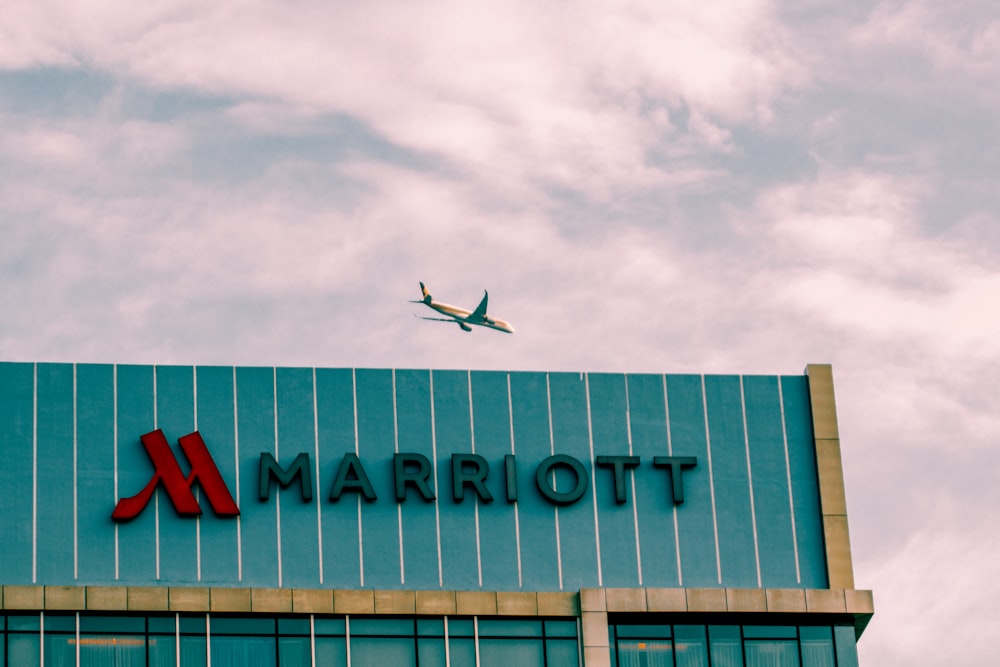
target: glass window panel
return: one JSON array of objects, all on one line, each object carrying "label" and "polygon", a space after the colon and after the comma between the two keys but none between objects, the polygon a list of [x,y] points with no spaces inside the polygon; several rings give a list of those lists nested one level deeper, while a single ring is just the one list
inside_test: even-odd
[{"label": "glass window panel", "polygon": [[498,637],[505,636],[509,637],[513,636],[522,637],[542,637],[542,624],[540,621],[524,620],[504,620],[496,619],[484,620],[480,619],[478,624],[479,634],[480,637]]},{"label": "glass window panel", "polygon": [[[161,636],[152,636],[148,638],[148,645],[149,667],[176,667],[176,636],[166,635]],[[184,662],[185,666],[189,663]]]},{"label": "glass window panel", "polygon": [[314,618],[314,629],[316,635],[330,635],[343,636],[345,633],[345,620],[342,618]]},{"label": "glass window panel", "polygon": [[[146,643],[144,635],[128,635],[107,634],[82,636],[80,642],[80,667],[146,667]],[[46,644],[46,662],[48,665],[48,644]],[[75,661],[68,664],[76,664]]]},{"label": "glass window panel", "polygon": [[416,658],[415,641],[409,638],[361,637],[353,637],[353,622],[352,621],[351,654],[351,667],[383,667],[390,665],[397,667],[416,666]]},{"label": "glass window panel", "polygon": [[797,636],[796,632],[797,628],[793,626],[743,626],[743,636],[750,639],[754,638],[795,639]]},{"label": "glass window panel", "polygon": [[[6,621],[6,617],[2,615],[0,615],[0,630],[4,629],[5,627]],[[0,656],[2,656],[2,653],[0,653]]]},{"label": "glass window panel", "polygon": [[46,634],[44,639],[45,645],[44,658],[44,663],[45,667],[75,667],[76,663],[76,654],[75,635],[63,634]]},{"label": "glass window panel", "polygon": [[211,663],[213,667],[276,667],[275,637],[247,636],[215,636],[214,631],[214,619],[213,621],[213,633],[210,638]]},{"label": "glass window panel", "polygon": [[514,664],[520,667],[544,667],[543,643],[539,640],[525,639],[504,639],[484,638],[481,635],[479,645],[481,667],[509,667]]},{"label": "glass window panel", "polygon": [[175,630],[175,620],[174,616],[152,616],[148,618],[148,624],[149,632],[154,633],[174,634]]},{"label": "glass window panel", "polygon": [[80,620],[80,633],[90,632],[116,634],[120,633],[137,634],[145,632],[145,617],[97,616],[81,615]]},{"label": "glass window panel", "polygon": [[475,643],[473,638],[456,638],[450,637],[448,642],[449,646],[450,660],[452,665],[476,665]]},{"label": "glass window panel", "polygon": [[38,631],[40,628],[40,618],[37,613],[32,615],[16,615],[8,616],[8,630],[13,631]]},{"label": "glass window panel", "polygon": [[442,619],[417,619],[417,634],[423,636],[427,636],[444,637],[444,624]]},{"label": "glass window panel", "polygon": [[211,620],[211,632],[212,636],[224,634],[241,635],[275,635],[275,619],[254,617],[250,618],[221,617],[213,616]]},{"label": "glass window panel", "polygon": [[815,627],[805,626],[800,628],[800,639],[802,660],[804,667],[835,667],[834,650],[831,627]]},{"label": "glass window panel", "polygon": [[639,638],[671,638],[671,625],[619,625],[615,626],[618,637]]},{"label": "glass window panel", "polygon": [[346,650],[346,639],[342,637],[331,637],[317,636],[315,639],[316,661],[316,666],[327,667],[347,667]]},{"label": "glass window panel", "polygon": [[351,617],[350,630],[351,635],[376,636],[380,635],[389,636],[412,636],[414,632],[414,621],[410,619],[356,619]]},{"label": "glass window panel", "polygon": [[835,667],[834,651],[832,642],[823,642],[807,641],[803,640],[801,644],[802,661],[804,667]]},{"label": "glass window panel", "polygon": [[474,632],[473,621],[470,619],[455,619],[449,618],[448,627],[448,634],[452,637],[474,637]]},{"label": "glass window panel", "polygon": [[559,665],[563,666],[578,665],[579,663],[578,645],[576,639],[550,639],[545,641],[546,649],[546,665]]},{"label": "glass window panel", "polygon": [[278,642],[278,663],[279,667],[311,667],[312,662],[311,653],[311,645],[309,636],[298,636],[294,637],[279,637]]},{"label": "glass window panel", "polygon": [[[180,625],[180,632],[183,634],[198,634],[202,635],[206,634],[206,619],[205,615],[188,616],[182,615],[179,617]],[[213,615],[213,625],[215,621],[215,617]]]},{"label": "glass window panel", "polygon": [[185,636],[181,635],[181,664],[185,667],[206,667],[207,663],[207,647],[206,638],[202,636]]},{"label": "glass window panel", "polygon": [[36,665],[40,664],[40,636],[37,634],[12,634],[8,636],[8,664],[12,666],[19,665]]},{"label": "glass window panel", "polygon": [[58,632],[58,631],[75,633],[76,625],[76,620],[75,615],[59,615],[47,614],[44,621],[45,631],[48,632]]},{"label": "glass window panel", "polygon": [[832,628],[828,626],[801,626],[799,629],[799,635],[801,640],[823,640],[832,641]]},{"label": "glass window panel", "polygon": [[693,626],[679,625],[674,627],[675,658],[677,667],[708,667],[708,645],[705,626]]},{"label": "glass window panel", "polygon": [[856,646],[855,630],[853,626],[834,626],[834,634],[836,645],[836,654],[838,667],[858,667],[858,660]]},{"label": "glass window panel", "polygon": [[673,667],[673,647],[671,641],[660,639],[647,640],[627,639],[618,641],[617,651],[618,655],[618,666],[623,667]]},{"label": "glass window panel", "polygon": [[798,644],[795,640],[747,640],[744,645],[747,667],[799,667]]},{"label": "glass window panel", "polygon": [[575,620],[566,620],[564,621],[545,621],[545,635],[551,637],[577,637],[577,624]]},{"label": "glass window panel", "polygon": [[711,663],[713,667],[743,667],[742,643],[738,626],[709,626],[709,632]]},{"label": "glass window panel", "polygon": [[308,617],[300,618],[278,618],[278,635],[310,635],[310,623]]},{"label": "glass window panel", "polygon": [[[418,660],[420,667],[446,667],[446,661],[445,644],[443,639],[436,639],[422,638],[417,641]],[[474,664],[474,658],[471,664]]]}]

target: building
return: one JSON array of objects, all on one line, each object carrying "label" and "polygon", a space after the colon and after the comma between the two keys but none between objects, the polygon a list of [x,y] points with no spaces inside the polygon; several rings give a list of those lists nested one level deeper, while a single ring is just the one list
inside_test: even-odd
[{"label": "building", "polygon": [[856,641],[873,613],[871,592],[854,589],[831,368],[812,364],[803,376],[720,376],[468,371],[197,367],[0,363],[0,656],[10,665],[458,665],[856,666]]}]

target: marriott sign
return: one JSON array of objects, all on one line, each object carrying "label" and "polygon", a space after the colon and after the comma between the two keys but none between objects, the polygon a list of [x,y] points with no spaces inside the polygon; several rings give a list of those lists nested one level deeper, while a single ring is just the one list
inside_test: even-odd
[{"label": "marriott sign", "polygon": [[[154,467],[153,475],[143,489],[133,496],[118,500],[111,517],[116,522],[130,521],[142,513],[160,483],[178,514],[187,517],[199,516],[203,512],[191,488],[197,481],[216,515],[223,517],[239,516],[240,511],[201,435],[196,431],[180,438],[179,444],[191,468],[186,477],[162,430],[157,429],[141,436],[140,441]],[[482,456],[471,453],[453,453],[450,457],[452,499],[457,503],[463,502],[467,495],[475,495],[479,502],[492,503],[496,494],[509,503],[517,503],[519,490],[519,467],[514,454],[506,455],[494,465],[503,471],[491,476],[490,462]],[[554,506],[569,505],[580,500],[588,490],[590,476],[583,462],[569,455],[555,454],[542,460],[534,469],[534,481],[539,493]],[[426,502],[435,502],[434,465],[423,453],[395,453],[390,461],[369,461],[368,465],[391,465],[393,485],[392,491],[396,503],[404,503],[413,492]],[[261,502],[268,502],[273,484],[283,489],[297,484],[303,503],[313,500],[314,483],[309,453],[301,452],[286,466],[282,466],[270,452],[262,452],[259,457],[258,496]],[[378,494],[361,459],[353,452],[344,453],[336,468],[328,495],[329,502],[337,502],[346,494],[356,494],[367,502],[377,502]],[[676,505],[684,502],[683,471],[697,465],[695,456],[653,456],[651,467],[664,471],[665,494]],[[597,455],[594,460],[596,468],[607,470],[612,480],[616,504],[628,503],[627,471],[642,467],[641,457],[632,455]]]}]

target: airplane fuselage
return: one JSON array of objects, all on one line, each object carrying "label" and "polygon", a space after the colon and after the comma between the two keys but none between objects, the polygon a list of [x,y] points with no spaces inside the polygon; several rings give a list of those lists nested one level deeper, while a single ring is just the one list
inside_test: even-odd
[{"label": "airplane fuselage", "polygon": [[514,333],[514,329],[512,325],[506,321],[498,318],[493,318],[484,314],[481,318],[477,317],[470,317],[473,315],[472,311],[449,304],[436,301],[433,299],[425,304],[437,312],[454,319],[461,324],[482,326],[509,333]]}]

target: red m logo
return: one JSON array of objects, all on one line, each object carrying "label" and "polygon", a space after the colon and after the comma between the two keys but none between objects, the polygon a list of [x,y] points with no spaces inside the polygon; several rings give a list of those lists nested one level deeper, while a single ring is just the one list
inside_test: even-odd
[{"label": "red m logo", "polygon": [[197,431],[179,438],[179,443],[191,466],[190,474],[185,477],[162,431],[159,429],[141,436],[141,441],[155,469],[153,476],[144,488],[135,496],[120,499],[113,512],[112,519],[121,522],[133,519],[146,507],[158,484],[162,482],[167,494],[179,515],[188,517],[201,515],[202,511],[191,489],[195,482],[199,483],[216,514],[223,517],[238,516],[240,512],[202,438]]}]

